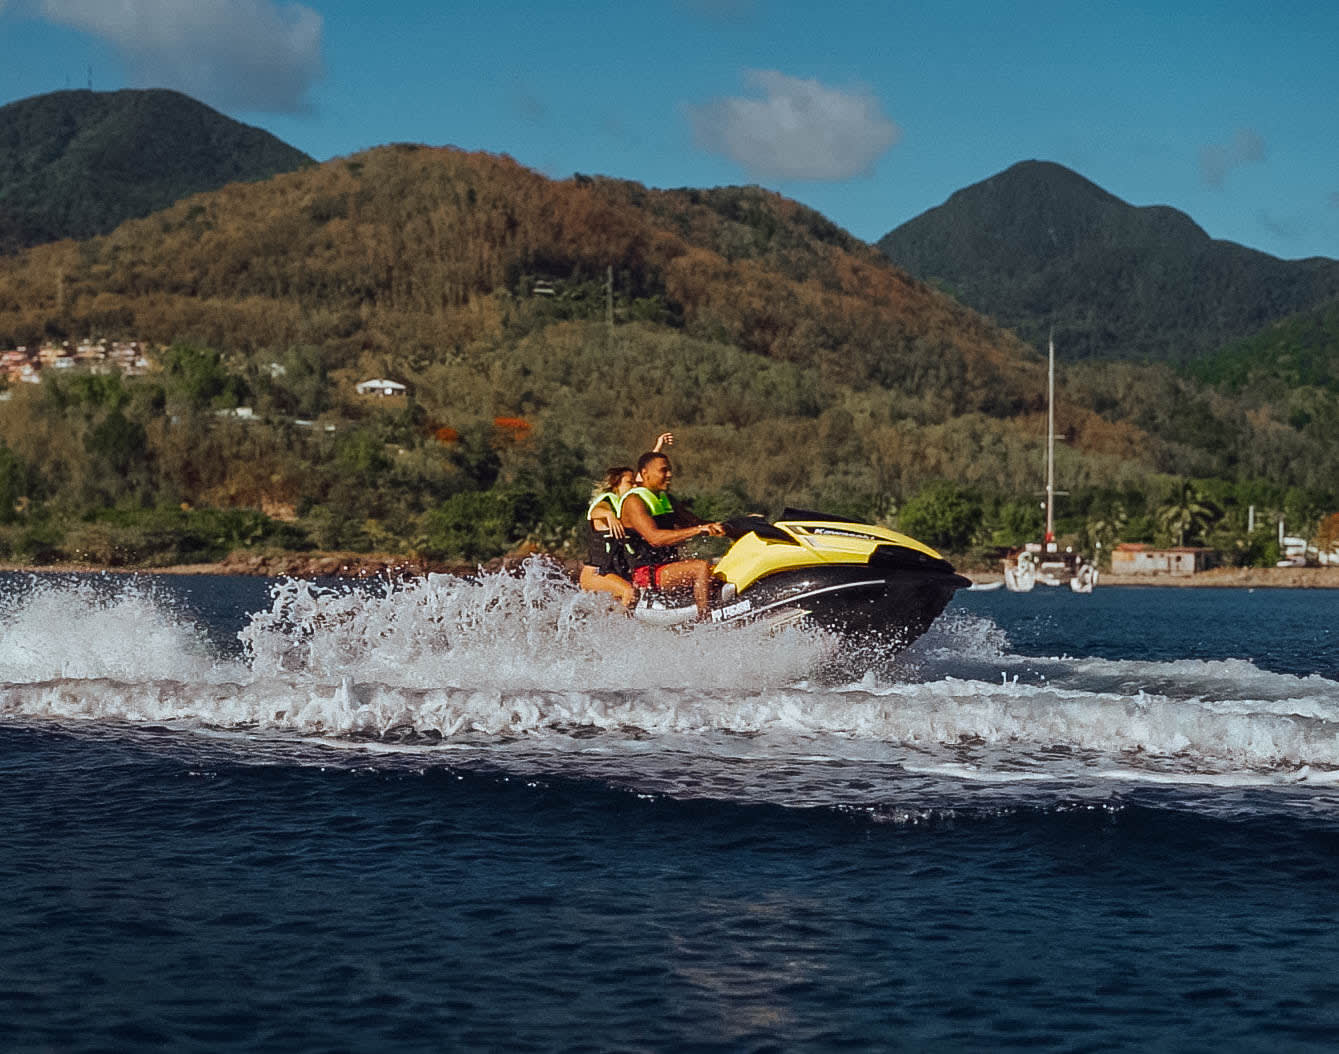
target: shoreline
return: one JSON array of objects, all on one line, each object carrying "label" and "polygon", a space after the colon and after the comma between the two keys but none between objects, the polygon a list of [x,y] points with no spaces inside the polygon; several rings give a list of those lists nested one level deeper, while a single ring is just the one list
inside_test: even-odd
[{"label": "shoreline", "polygon": [[[472,574],[479,570],[494,572],[511,570],[533,552],[514,553],[475,565],[464,562],[442,562],[384,553],[258,553],[238,551],[217,562],[156,566],[129,566],[113,567],[77,562],[37,565],[0,562],[0,571],[15,573],[63,574],[192,575],[242,575],[264,577],[326,578],[419,577],[429,573]],[[1097,588],[1144,587],[1175,588],[1266,588],[1339,589],[1339,567],[1217,568],[1190,575],[1125,575],[1101,574]],[[971,570],[960,572],[977,584],[1002,583],[1001,572]],[[580,561],[564,561],[554,557],[575,577]]]},{"label": "shoreline", "polygon": [[[1096,589],[1130,587],[1191,588],[1244,588],[1339,589],[1339,567],[1216,568],[1193,574],[1176,575],[1166,574],[1120,575],[1104,572],[1099,577]],[[975,583],[984,584],[1003,582],[1003,575],[998,572],[962,572]]]},{"label": "shoreline", "polygon": [[[381,553],[257,553],[243,550],[232,553],[221,561],[157,566],[130,565],[110,566],[78,562],[47,564],[22,564],[0,560],[0,572],[49,574],[200,575],[311,578],[339,578],[362,579],[381,577],[421,577],[430,573],[469,575],[482,569],[486,573],[512,570],[530,555],[543,555],[536,552],[519,552],[475,564],[459,561],[431,561],[409,556]],[[579,562],[561,560],[554,557],[574,578],[579,570]]]}]

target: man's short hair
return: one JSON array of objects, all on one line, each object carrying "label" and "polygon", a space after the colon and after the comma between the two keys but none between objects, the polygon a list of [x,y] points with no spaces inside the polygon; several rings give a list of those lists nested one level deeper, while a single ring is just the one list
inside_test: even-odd
[{"label": "man's short hair", "polygon": [[647,466],[657,459],[663,459],[669,464],[669,459],[667,455],[659,451],[652,451],[642,454],[639,458],[637,464],[637,470],[640,474]]}]

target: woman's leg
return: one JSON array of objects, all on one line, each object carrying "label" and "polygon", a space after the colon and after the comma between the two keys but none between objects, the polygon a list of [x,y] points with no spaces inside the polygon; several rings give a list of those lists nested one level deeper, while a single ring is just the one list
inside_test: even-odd
[{"label": "woman's leg", "polygon": [[630,582],[616,575],[601,575],[593,565],[583,565],[578,582],[580,588],[594,592],[604,592],[615,596],[624,607],[630,608],[635,600],[635,591]]}]

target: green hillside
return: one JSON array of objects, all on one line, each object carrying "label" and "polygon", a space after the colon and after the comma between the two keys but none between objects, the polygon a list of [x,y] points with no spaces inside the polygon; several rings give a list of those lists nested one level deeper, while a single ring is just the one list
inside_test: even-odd
[{"label": "green hillside", "polygon": [[[1037,531],[1044,430],[1045,367],[1037,349],[905,272],[810,209],[756,187],[661,191],[607,178],[548,179],[504,157],[401,144],[192,197],[89,241],[52,243],[0,261],[0,347],[102,338],[147,341],[157,368],[140,377],[46,370],[40,385],[14,384],[0,409],[0,553],[27,560],[78,552],[102,562],[157,561],[267,544],[487,559],[526,539],[549,548],[571,547],[592,477],[637,455],[660,430],[675,430],[676,488],[710,515],[806,504],[888,521],[946,545],[1013,545]],[[1339,432],[1264,402],[1247,415],[1240,400],[1162,366],[1093,362],[1063,368],[1058,409],[1063,534],[1083,544],[1164,537],[1189,487],[1217,512],[1189,534],[1254,552],[1242,534],[1247,503],[1284,510],[1295,524],[1339,506]],[[354,385],[375,376],[405,383],[408,399],[361,398]]]},{"label": "green hillside", "polygon": [[62,238],[85,238],[110,231],[126,219],[148,215],[187,195],[238,181],[262,179],[312,163],[310,158],[266,132],[239,123],[186,96],[165,90],[113,92],[65,91],[29,98],[0,107],[0,253]]},{"label": "green hillside", "polygon": [[1028,160],[954,194],[946,202],[891,231],[877,243],[892,261],[1037,344],[1053,326],[1060,335],[1066,356],[1189,363],[1290,314],[1312,308],[1339,293],[1339,262],[1326,259],[1286,261],[1227,242],[1212,239],[1184,214],[1165,206],[1133,207],[1070,170],[1053,163]]},{"label": "green hillside", "polygon": [[1237,341],[1195,364],[1189,372],[1208,383],[1226,387],[1235,392],[1250,390],[1275,396],[1303,388],[1325,389],[1339,395],[1339,300],[1311,311],[1288,317],[1245,339]]}]

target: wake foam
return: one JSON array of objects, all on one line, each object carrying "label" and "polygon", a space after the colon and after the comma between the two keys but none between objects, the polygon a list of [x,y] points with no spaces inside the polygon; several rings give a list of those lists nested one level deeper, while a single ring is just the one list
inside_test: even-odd
[{"label": "wake foam", "polygon": [[38,583],[12,596],[0,626],[0,715],[9,719],[148,723],[181,729],[317,739],[362,749],[373,743],[414,751],[471,750],[494,758],[579,756],[584,764],[650,765],[649,757],[673,758],[672,769],[707,784],[745,763],[759,780],[868,784],[871,772],[917,774],[957,784],[1091,780],[1326,781],[1339,771],[1339,683],[1266,672],[1243,660],[1159,662],[1013,655],[1005,635],[988,618],[952,613],[898,659],[899,668],[834,687],[812,681],[809,674],[830,655],[835,641],[791,627],[775,634],[759,626],[672,632],[627,620],[537,560],[516,576],[442,577],[370,588],[321,588],[304,581],[282,581],[240,634],[244,660],[221,660],[210,651],[206,631],[161,594],[133,585],[110,592],[91,583]]}]

